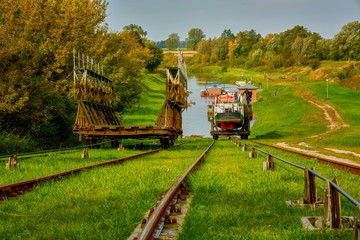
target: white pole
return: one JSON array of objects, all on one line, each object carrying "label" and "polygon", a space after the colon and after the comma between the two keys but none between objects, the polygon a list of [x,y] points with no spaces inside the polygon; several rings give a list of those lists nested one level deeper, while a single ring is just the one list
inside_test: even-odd
[{"label": "white pole", "polygon": [[326,79],[327,85],[327,100],[328,98],[328,79]]}]

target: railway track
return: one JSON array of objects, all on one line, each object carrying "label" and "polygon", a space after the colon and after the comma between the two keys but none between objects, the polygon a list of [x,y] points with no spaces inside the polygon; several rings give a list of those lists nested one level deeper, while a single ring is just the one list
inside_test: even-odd
[{"label": "railway track", "polygon": [[154,239],[158,239],[160,235],[165,224],[173,223],[173,220],[170,219],[170,215],[172,212],[179,211],[174,207],[181,195],[188,194],[188,191],[184,182],[188,175],[193,171],[203,162],[205,157],[215,142],[214,140],[208,147],[182,175],[174,184],[161,198],[160,202],[158,202],[156,206],[150,210],[150,215],[148,219],[144,219],[142,223],[145,224],[140,234],[133,238],[137,240]]},{"label": "railway track", "polygon": [[344,170],[345,170],[354,174],[360,175],[360,166],[348,163],[345,163],[329,159],[319,157],[304,153],[303,153],[288,149],[272,145],[258,142],[249,140],[251,142],[260,145],[273,148],[278,150],[287,152],[301,156],[309,159],[313,159],[313,158],[317,159],[319,163],[330,165],[339,169]]},{"label": "railway track", "polygon": [[[63,177],[78,173],[82,171],[82,170],[111,165],[118,164],[122,163],[129,160],[138,158],[156,153],[164,149],[160,148],[135,155],[122,158],[108,161],[100,163],[90,165],[62,172],[46,176],[18,182],[4,185],[0,186],[0,201],[1,201],[9,197],[15,197],[23,194],[27,191],[32,191],[34,187],[43,183],[50,180],[58,180]],[[182,143],[174,146],[179,146],[185,143]]]}]

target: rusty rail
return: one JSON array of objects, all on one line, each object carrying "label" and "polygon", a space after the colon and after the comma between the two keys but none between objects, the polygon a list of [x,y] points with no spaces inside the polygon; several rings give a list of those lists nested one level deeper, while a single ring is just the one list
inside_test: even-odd
[{"label": "rusty rail", "polygon": [[[34,185],[38,185],[43,182],[50,180],[57,180],[65,176],[74,174],[78,173],[83,170],[98,167],[110,165],[119,164],[129,160],[152,154],[158,152],[163,149],[157,149],[149,151],[143,153],[118,159],[108,161],[74,169],[58,173],[42,177],[9,184],[4,185],[0,186],[0,201],[8,197],[15,197],[22,194],[26,191],[30,191],[33,189]],[[177,146],[182,145],[184,143],[176,145]]]},{"label": "rusty rail", "polygon": [[173,199],[179,191],[181,185],[189,174],[192,171],[203,161],[206,155],[209,151],[215,142],[214,140],[209,146],[200,156],[182,175],[171,188],[167,191],[165,195],[159,203],[150,217],[149,220],[145,226],[139,238],[139,240],[151,239],[153,238],[153,234],[162,218],[165,213],[166,209],[168,208],[171,203]]},{"label": "rusty rail", "polygon": [[360,166],[348,163],[345,163],[337,161],[319,157],[304,153],[299,152],[292,150],[272,145],[249,140],[249,141],[254,143],[260,145],[273,148],[278,150],[287,152],[301,156],[309,159],[313,159],[313,158],[317,159],[319,163],[327,164],[342,170],[345,170],[355,174],[360,175]]}]

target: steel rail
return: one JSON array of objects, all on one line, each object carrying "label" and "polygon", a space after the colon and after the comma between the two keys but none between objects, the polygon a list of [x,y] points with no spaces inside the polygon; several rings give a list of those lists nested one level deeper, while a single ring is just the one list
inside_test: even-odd
[{"label": "steel rail", "polygon": [[63,177],[67,175],[78,173],[83,170],[98,167],[110,165],[117,164],[133,159],[152,154],[163,149],[156,149],[150,151],[118,159],[108,161],[100,163],[90,165],[74,169],[58,173],[42,177],[18,182],[4,185],[0,186],[0,200],[4,199],[9,196],[13,197],[19,194],[23,194],[26,191],[31,191],[34,185],[38,185],[43,182],[54,179],[58,179]]},{"label": "steel rail", "polygon": [[258,142],[254,141],[249,141],[256,144],[273,148],[281,151],[285,151],[291,153],[301,156],[311,159],[315,158],[321,163],[328,164],[340,169],[344,169],[352,173],[360,175],[360,165],[357,165],[349,163],[345,163],[333,160],[315,156],[309,154],[303,153],[288,149],[275,146],[268,144]]},{"label": "steel rail", "polygon": [[165,211],[179,190],[181,185],[189,174],[191,172],[203,161],[206,155],[209,151],[215,142],[214,140],[208,147],[200,156],[182,175],[166,193],[150,217],[149,220],[145,226],[138,240],[152,239],[152,235]]},{"label": "steel rail", "polygon": [[[0,186],[0,201],[8,197],[15,197],[22,194],[26,191],[31,191],[35,185],[39,185],[39,184],[49,180],[56,180],[68,175],[76,174],[83,170],[88,169],[105,166],[119,164],[124,162],[128,160],[135,159],[144,156],[153,154],[158,152],[164,149],[160,148],[161,149],[157,149],[130,156],[118,159],[108,161],[100,163],[90,165],[74,169],[58,173],[42,177],[32,179],[4,185]],[[181,143],[172,147],[176,147],[186,143]]]},{"label": "steel rail", "polygon": [[[325,181],[328,180],[331,186],[335,188],[336,189],[352,203],[356,206],[360,206],[360,203],[352,197],[346,192],[336,184],[330,180],[318,173],[310,169],[308,169],[309,172],[314,175]],[[247,145],[247,146],[255,149],[258,151],[262,152],[262,153],[271,155],[272,157],[277,159],[283,162],[293,166],[300,169],[305,170],[305,167],[288,161],[269,153],[262,150],[249,144],[239,141],[240,142],[243,144]]]}]

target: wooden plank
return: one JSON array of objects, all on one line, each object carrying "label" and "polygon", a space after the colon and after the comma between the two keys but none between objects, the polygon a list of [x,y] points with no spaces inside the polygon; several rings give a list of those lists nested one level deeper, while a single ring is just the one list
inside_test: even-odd
[{"label": "wooden plank", "polygon": [[95,117],[97,116],[94,116],[91,106],[88,106],[90,105],[86,102],[82,102],[84,103],[84,108],[85,106],[86,111],[91,119],[92,119],[93,125],[100,125],[100,124],[97,118]]},{"label": "wooden plank", "polygon": [[97,125],[102,125],[104,124],[102,120],[101,122],[101,120],[97,114],[93,106],[93,103],[89,102],[88,105],[89,103],[89,108],[92,113],[94,117],[97,121]]},{"label": "wooden plank", "polygon": [[87,118],[87,119],[91,125],[95,125],[93,120],[89,114],[84,104],[85,103],[81,101],[80,104],[81,107],[83,111]]}]

